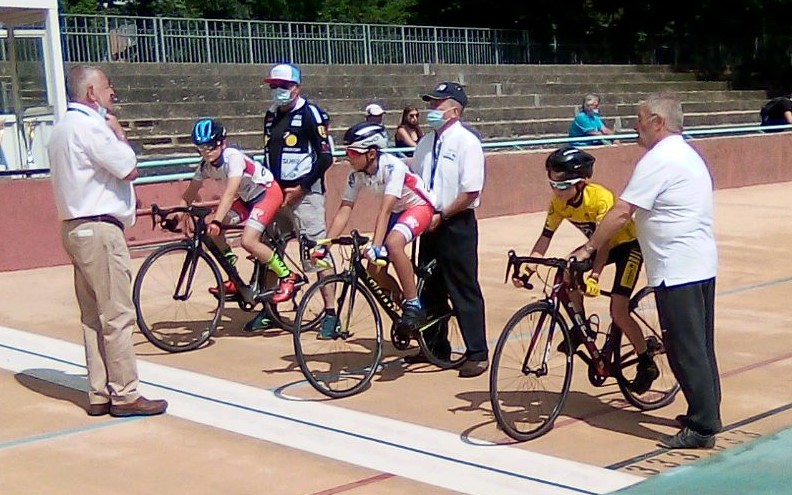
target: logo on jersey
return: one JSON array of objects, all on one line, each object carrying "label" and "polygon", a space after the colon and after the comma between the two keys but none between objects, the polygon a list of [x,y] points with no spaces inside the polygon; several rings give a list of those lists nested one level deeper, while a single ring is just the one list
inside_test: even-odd
[{"label": "logo on jersey", "polygon": [[318,130],[318,134],[324,139],[328,138],[327,137],[327,130],[325,126],[323,125],[319,125],[317,129]]},{"label": "logo on jersey", "polygon": [[292,147],[296,145],[298,141],[298,139],[296,135],[289,133],[288,132],[284,139],[285,144],[290,147]]},{"label": "logo on jersey", "polygon": [[348,177],[348,186],[351,187],[349,188],[354,187],[356,180],[356,173],[352,172]]}]

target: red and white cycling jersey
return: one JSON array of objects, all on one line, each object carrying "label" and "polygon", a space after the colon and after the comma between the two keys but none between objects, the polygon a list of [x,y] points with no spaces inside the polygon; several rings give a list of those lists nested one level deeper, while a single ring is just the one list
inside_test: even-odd
[{"label": "red and white cycling jersey", "polygon": [[208,178],[217,180],[225,187],[229,178],[234,177],[242,177],[238,192],[239,198],[246,202],[256,199],[274,180],[272,173],[260,163],[249,157],[238,149],[227,147],[223,152],[219,160],[220,164],[218,166],[202,161],[195,173],[193,180],[202,181]]},{"label": "red and white cycling jersey", "polygon": [[356,201],[360,190],[364,185],[379,194],[391,195],[398,198],[392,211],[396,213],[402,212],[412,207],[427,204],[434,207],[432,197],[425,187],[421,177],[411,172],[405,163],[394,156],[387,153],[380,153],[377,172],[373,175],[369,175],[364,172],[353,172],[349,175],[347,188],[342,199],[352,202]]}]

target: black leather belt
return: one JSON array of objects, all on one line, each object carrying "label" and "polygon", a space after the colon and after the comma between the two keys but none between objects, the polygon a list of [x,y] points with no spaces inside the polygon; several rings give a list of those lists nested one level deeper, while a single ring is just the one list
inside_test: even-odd
[{"label": "black leather belt", "polygon": [[104,215],[87,216],[83,217],[79,217],[68,220],[71,221],[87,221],[108,223],[114,225],[123,231],[124,231],[125,227],[123,223],[112,215]]}]

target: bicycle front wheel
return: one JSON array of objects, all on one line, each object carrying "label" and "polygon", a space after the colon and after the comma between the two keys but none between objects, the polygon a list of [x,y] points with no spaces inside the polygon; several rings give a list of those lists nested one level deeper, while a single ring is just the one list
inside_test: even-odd
[{"label": "bicycle front wheel", "polygon": [[[359,281],[344,274],[330,276],[322,279],[308,289],[298,308],[293,336],[296,358],[305,377],[316,390],[331,398],[340,398],[355,395],[368,386],[378,368],[383,353],[383,334],[381,318],[372,295]],[[336,312],[334,317],[327,314],[325,298]],[[314,324],[319,319],[321,324]]]},{"label": "bicycle front wheel", "polygon": [[[221,319],[224,301],[224,289],[220,272],[217,266],[206,253],[201,252],[193,260],[194,248],[185,242],[163,246],[152,253],[143,263],[136,277],[133,288],[133,300],[136,309],[138,326],[147,339],[158,348],[170,352],[182,352],[196,349],[208,341],[215,331]],[[214,287],[220,289],[216,295],[208,291]]]},{"label": "bicycle front wheel", "polygon": [[572,376],[573,356],[559,351],[557,347],[564,340],[569,340],[568,326],[563,319],[553,316],[552,308],[546,302],[536,302],[523,307],[515,313],[506,325],[498,341],[493,357],[493,363],[490,373],[490,400],[498,425],[512,438],[519,441],[526,441],[539,437],[551,429],[555,420],[560,413],[568,395]]},{"label": "bicycle front wheel", "polygon": [[637,356],[631,343],[622,332],[618,343],[619,349],[615,356],[616,366],[620,371],[620,376],[617,376],[619,387],[627,401],[634,406],[641,410],[654,410],[669,404],[673,401],[680,388],[675,376],[671,369],[663,340],[663,336],[654,295],[654,287],[645,287],[636,294],[630,301],[630,311],[633,318],[640,326],[649,351],[659,371],[659,376],[645,393],[638,394],[633,391],[630,386],[637,373]]},{"label": "bicycle front wheel", "polygon": [[452,369],[461,366],[466,359],[466,348],[462,334],[456,315],[451,311],[439,318],[430,320],[430,323],[418,331],[418,340],[421,351],[430,363],[442,369]]}]

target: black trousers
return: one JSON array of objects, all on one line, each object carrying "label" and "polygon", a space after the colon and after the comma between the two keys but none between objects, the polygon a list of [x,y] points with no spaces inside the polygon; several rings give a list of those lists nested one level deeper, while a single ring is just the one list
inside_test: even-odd
[{"label": "black trousers", "polygon": [[[488,359],[488,351],[485,328],[484,303],[478,279],[478,230],[477,221],[473,210],[467,210],[445,221],[433,232],[424,233],[420,238],[419,263],[424,263],[433,259],[437,260],[437,271],[427,280],[422,296],[422,301],[430,314],[437,314],[448,310],[449,298],[455,310],[466,347],[466,354],[469,360],[480,361]],[[442,355],[443,349],[434,349],[435,354]]]},{"label": "black trousers", "polygon": [[714,308],[715,278],[707,280],[669,287],[662,285],[656,288],[656,299],[660,320],[664,333],[664,340],[668,353],[669,363],[680,385],[688,404],[689,428],[704,435],[714,434],[722,430],[720,410],[721,394],[719,375],[714,346]]}]

